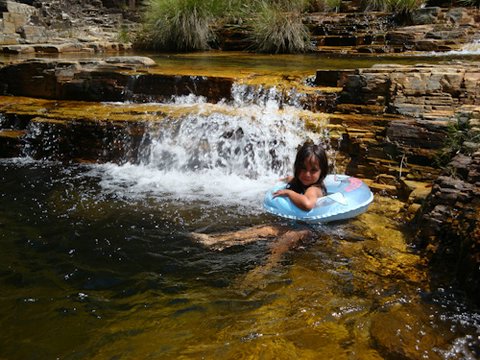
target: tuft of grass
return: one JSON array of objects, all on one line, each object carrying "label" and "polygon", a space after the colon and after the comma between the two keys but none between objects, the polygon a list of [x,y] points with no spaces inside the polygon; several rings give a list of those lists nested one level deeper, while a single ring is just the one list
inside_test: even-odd
[{"label": "tuft of grass", "polygon": [[480,0],[459,0],[459,5],[466,6],[473,6],[480,7]]},{"label": "tuft of grass", "polygon": [[209,48],[209,42],[215,38],[212,26],[215,18],[214,15],[215,6],[218,6],[218,1],[198,0],[148,0],[145,22],[145,31],[148,35],[148,40],[154,49],[165,50],[185,51],[196,50],[203,50]]},{"label": "tuft of grass", "polygon": [[478,141],[478,139],[471,138],[469,122],[461,119],[457,117],[456,121],[451,121],[448,125],[447,134],[443,148],[437,153],[436,158],[436,162],[438,166],[443,167],[457,154],[463,151],[463,146],[464,142],[469,141]]},{"label": "tuft of grass", "polygon": [[307,4],[306,1],[281,1],[275,2],[263,1],[259,2],[256,13],[250,21],[252,30],[251,39],[254,45],[254,49],[259,52],[272,53],[294,53],[305,52],[311,49],[310,35],[308,30],[302,21],[302,13],[304,8]]},{"label": "tuft of grass", "polygon": [[424,5],[426,1],[424,0],[364,0],[362,3],[366,11],[370,11],[374,10],[387,12],[391,12],[399,14],[408,14]]},{"label": "tuft of grass", "polygon": [[132,39],[128,26],[127,26],[124,24],[122,24],[118,30],[117,36],[117,40],[124,43],[128,43],[132,41]]}]

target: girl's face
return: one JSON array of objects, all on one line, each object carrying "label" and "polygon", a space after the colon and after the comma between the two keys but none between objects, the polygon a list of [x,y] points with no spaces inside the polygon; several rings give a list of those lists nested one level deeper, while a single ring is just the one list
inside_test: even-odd
[{"label": "girl's face", "polygon": [[319,180],[321,173],[318,158],[315,156],[311,156],[306,158],[304,162],[304,166],[300,169],[298,177],[301,183],[306,187],[315,184]]}]

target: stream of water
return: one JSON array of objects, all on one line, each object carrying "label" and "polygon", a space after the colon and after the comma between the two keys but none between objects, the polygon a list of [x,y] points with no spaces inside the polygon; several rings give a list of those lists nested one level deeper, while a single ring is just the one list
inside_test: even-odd
[{"label": "stream of water", "polygon": [[316,226],[314,238],[285,253],[280,263],[266,270],[261,266],[269,260],[270,241],[261,240],[216,251],[195,242],[191,232],[216,233],[272,224],[296,227],[262,212],[263,193],[280,177],[290,173],[296,147],[307,138],[328,144],[328,132],[314,133],[305,128],[295,107],[282,106],[267,97],[262,103],[235,102],[212,105],[195,98],[174,100],[169,106],[182,110],[195,103],[195,112],[153,123],[146,133],[137,160],[123,164],[67,164],[47,160],[35,161],[28,157],[0,160],[0,329],[0,358],[10,359],[418,359],[476,359],[480,357],[480,315],[456,289],[431,276],[422,258],[412,250],[400,211],[403,205],[394,198],[378,196],[367,213],[349,221]]}]

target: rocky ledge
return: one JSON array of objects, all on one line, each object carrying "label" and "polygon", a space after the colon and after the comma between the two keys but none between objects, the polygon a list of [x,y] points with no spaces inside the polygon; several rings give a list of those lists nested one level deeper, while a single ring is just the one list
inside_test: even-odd
[{"label": "rocky ledge", "polygon": [[137,23],[128,18],[128,14],[135,14],[134,8],[121,10],[115,7],[111,8],[105,7],[101,0],[75,0],[66,2],[60,0],[46,1],[42,0],[22,1],[0,0],[0,52],[8,55],[73,53],[122,52],[132,48],[127,36],[138,27]]},{"label": "rocky ledge", "polygon": [[[327,12],[309,13],[304,16],[303,21],[311,33],[313,47],[312,51],[318,53],[383,54],[414,52],[442,52],[460,50],[479,39],[480,23],[480,12],[478,8],[450,7],[445,8],[437,7],[427,7],[416,10],[406,18],[402,18],[391,13],[368,11],[362,11],[359,6],[340,6],[340,12]],[[246,50],[252,47],[249,37],[248,28],[243,24],[226,24],[217,32],[219,47],[223,50]],[[346,1],[341,4],[361,2],[357,1],[350,2]]]},{"label": "rocky ledge", "polygon": [[[419,249],[426,251],[437,274],[441,272],[448,280],[453,276],[478,304],[480,300],[480,101],[480,73],[478,64],[451,63],[442,65],[393,66],[376,66],[366,69],[332,71],[328,70],[318,70],[316,82],[321,85],[338,86],[342,88],[336,110],[341,113],[369,113],[374,123],[387,114],[404,116],[389,122],[382,131],[373,132],[376,141],[372,141],[372,133],[347,128],[343,140],[345,150],[351,156],[350,171],[366,175],[380,163],[387,164],[387,153],[397,166],[386,167],[378,180],[399,186],[399,178],[408,195],[407,205],[411,213],[417,213],[413,222],[416,226],[416,244]],[[434,174],[433,186],[418,182],[419,177],[413,177],[412,167],[416,164],[439,168],[437,162],[451,158],[438,177]],[[402,163],[407,171],[402,176]],[[395,170],[399,172],[394,178]]]},{"label": "rocky ledge", "polygon": [[187,95],[193,93],[198,96],[203,96],[210,101],[217,101],[221,99],[230,97],[232,79],[217,77],[213,78],[189,76],[165,75],[146,71],[156,66],[155,62],[151,58],[135,56],[126,57],[108,57],[103,60],[85,59],[80,61],[66,60],[32,59],[4,66],[0,70],[0,94],[62,100],[105,101],[140,101],[144,100],[157,101],[168,99],[175,95]]},{"label": "rocky ledge", "polygon": [[463,111],[461,121],[466,121],[465,126],[462,146],[459,153],[450,161],[441,175],[435,181],[431,192],[416,217],[415,222],[417,226],[416,245],[426,251],[436,272],[450,277],[453,273],[455,278],[476,302],[480,305],[480,168],[480,107],[471,107]]}]

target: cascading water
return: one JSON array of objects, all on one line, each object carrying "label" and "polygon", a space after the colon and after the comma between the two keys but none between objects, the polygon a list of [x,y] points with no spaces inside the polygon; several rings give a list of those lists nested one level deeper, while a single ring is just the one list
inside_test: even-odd
[{"label": "cascading water", "polygon": [[473,41],[462,46],[462,48],[458,50],[453,50],[445,52],[433,52],[429,53],[429,55],[434,56],[475,56],[480,55],[480,39],[476,39],[478,40],[473,40]]},{"label": "cascading water", "polygon": [[279,178],[292,172],[293,159],[297,146],[308,139],[318,142],[325,141],[324,135],[308,131],[300,117],[296,107],[282,105],[277,93],[273,91],[254,100],[249,96],[247,87],[237,86],[233,103],[207,104],[202,98],[194,97],[174,98],[171,105],[179,111],[194,104],[196,111],[173,118],[166,118],[159,122],[151,124],[145,135],[135,164],[129,163],[120,166],[112,164],[104,165],[105,172],[102,184],[107,190],[127,192],[129,196],[148,194],[158,194],[164,197],[181,197],[187,200],[200,200],[204,199],[225,204],[241,204],[247,203],[259,205],[259,196]]}]

